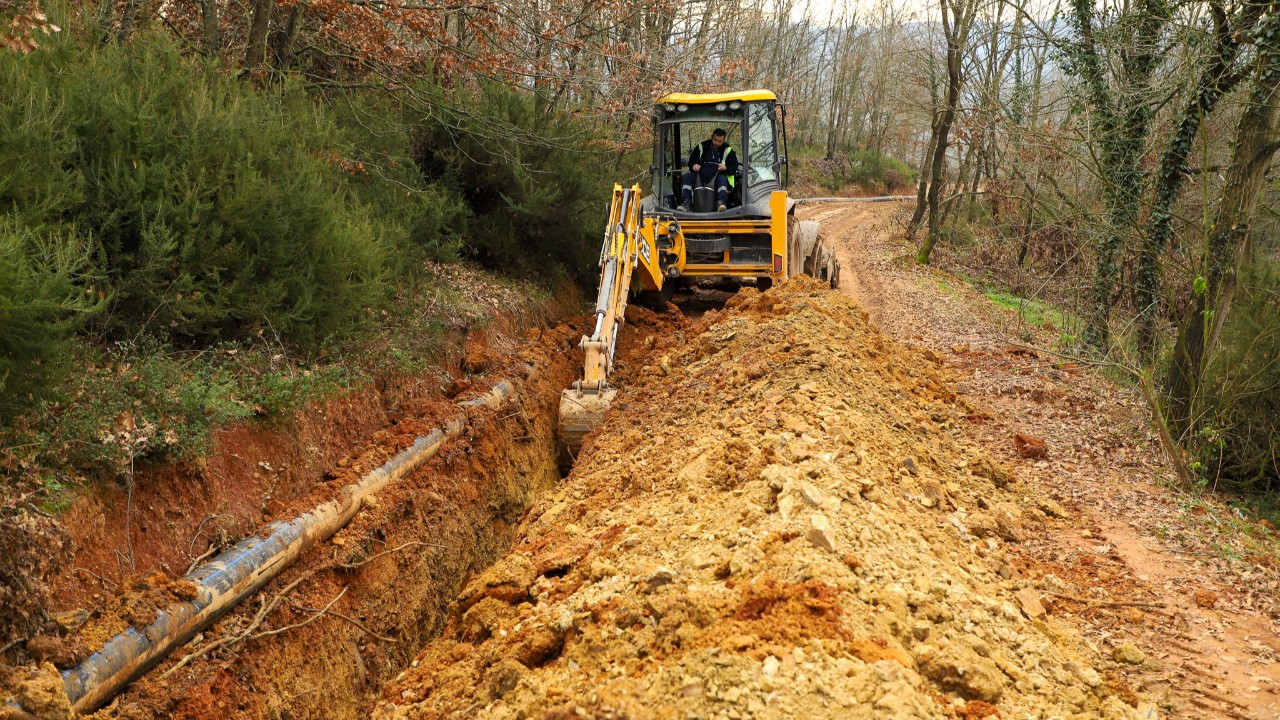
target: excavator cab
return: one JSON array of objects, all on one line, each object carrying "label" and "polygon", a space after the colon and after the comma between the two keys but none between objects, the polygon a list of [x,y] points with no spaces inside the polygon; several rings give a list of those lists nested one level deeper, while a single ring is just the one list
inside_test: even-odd
[{"label": "excavator cab", "polygon": [[[653,273],[637,272],[638,290],[659,300],[667,300],[676,284],[700,277],[730,277],[753,278],[757,287],[766,287],[806,268],[801,246],[811,250],[816,244],[816,231],[802,243],[802,229],[793,217],[794,203],[787,194],[785,109],[771,90],[749,90],[731,93],[705,94],[674,93],[658,98],[653,109],[652,192],[641,201],[640,211],[654,250]],[[695,190],[691,208],[682,209],[682,174],[687,171],[690,152],[710,136],[715,128],[724,128],[738,162],[737,172],[727,178],[729,189],[725,210],[718,210],[718,203],[706,201],[711,192]],[[818,275],[824,278],[831,273],[825,269]]]},{"label": "excavator cab", "polygon": [[716,211],[715,183],[702,174],[694,173],[689,163],[690,154],[710,137],[715,130],[722,129],[726,132],[726,159],[730,150],[739,161],[736,167],[718,172],[717,176],[725,178],[728,187],[727,208],[735,208],[741,206],[743,170],[741,162],[744,152],[741,148],[741,122],[735,119],[710,117],[696,110],[689,112],[693,117],[671,119],[655,124],[655,173],[654,197],[660,199],[663,208],[670,211],[679,211],[682,202],[683,182],[688,174],[694,177],[691,208],[682,214],[695,213],[701,216]]},{"label": "excavator cab", "polygon": [[[785,133],[783,129],[784,109],[771,92],[764,90],[712,95],[675,94],[662,97],[655,106],[653,114],[654,136],[653,165],[653,207],[686,218],[705,217],[713,212],[716,217],[769,217],[769,194],[786,188]],[[719,127],[727,132],[726,144],[732,148],[739,164],[736,173],[727,176],[729,191],[726,211],[717,213],[714,206],[681,211],[682,175],[691,169],[688,165],[689,154]]]},{"label": "excavator cab", "polygon": [[[584,436],[601,422],[617,391],[610,383],[618,334],[625,320],[625,306],[634,297],[648,297],[663,302],[671,299],[676,284],[703,277],[749,278],[760,290],[802,271],[837,287],[840,268],[833,252],[819,241],[817,223],[797,221],[793,213],[796,204],[787,194],[785,113],[775,94],[765,89],[717,94],[670,94],[657,99],[653,112],[652,190],[643,198],[640,186],[615,186],[600,256],[600,282],[595,309],[596,320],[592,334],[583,337],[584,363],[583,377],[562,393],[560,408],[560,436],[563,449],[575,454]],[[681,209],[681,181],[691,149],[711,136],[713,129],[723,127],[739,161],[739,171],[729,178],[729,197],[724,211],[704,200],[688,210]]]}]

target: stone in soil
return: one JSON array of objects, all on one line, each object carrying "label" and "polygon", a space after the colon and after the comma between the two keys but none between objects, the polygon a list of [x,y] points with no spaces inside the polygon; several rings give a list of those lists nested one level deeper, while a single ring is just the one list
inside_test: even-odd
[{"label": "stone in soil", "polygon": [[1113,648],[1112,653],[1112,657],[1118,662],[1134,665],[1139,665],[1145,662],[1146,657],[1142,650],[1132,643],[1124,643]]},{"label": "stone in soil", "polygon": [[1037,459],[1047,457],[1048,451],[1046,442],[1041,438],[1025,433],[1016,433],[1014,439],[1014,443],[1019,455],[1025,458]]}]

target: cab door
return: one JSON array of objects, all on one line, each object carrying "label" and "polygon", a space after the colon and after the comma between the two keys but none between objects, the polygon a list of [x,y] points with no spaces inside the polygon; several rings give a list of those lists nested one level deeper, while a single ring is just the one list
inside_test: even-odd
[{"label": "cab door", "polygon": [[753,203],[767,199],[770,193],[782,188],[778,177],[779,163],[778,136],[774,101],[750,102],[746,114],[746,162],[744,203]]}]

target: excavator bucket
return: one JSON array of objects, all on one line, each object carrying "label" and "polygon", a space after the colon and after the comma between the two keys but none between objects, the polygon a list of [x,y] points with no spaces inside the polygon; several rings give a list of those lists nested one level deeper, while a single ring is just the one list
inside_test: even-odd
[{"label": "excavator bucket", "polygon": [[562,391],[559,410],[561,442],[572,456],[576,456],[586,435],[600,425],[616,394],[616,389],[607,389],[600,392],[586,392],[573,388]]}]

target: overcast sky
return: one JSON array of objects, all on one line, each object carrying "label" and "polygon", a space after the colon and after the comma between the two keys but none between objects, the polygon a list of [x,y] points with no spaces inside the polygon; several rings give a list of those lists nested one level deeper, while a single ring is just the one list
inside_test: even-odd
[{"label": "overcast sky", "polygon": [[[807,0],[808,6],[807,11],[814,20],[824,20],[832,16],[832,11],[838,18],[842,9],[856,10],[860,16],[869,17],[878,14],[878,6],[888,4],[907,13],[915,12],[917,21],[925,19],[930,12],[937,12],[938,0]],[[799,17],[806,13],[806,0],[795,0],[797,5],[793,13],[793,17]]]}]

